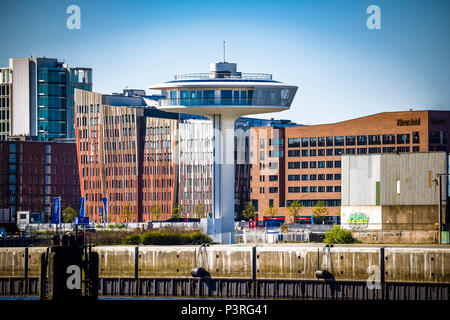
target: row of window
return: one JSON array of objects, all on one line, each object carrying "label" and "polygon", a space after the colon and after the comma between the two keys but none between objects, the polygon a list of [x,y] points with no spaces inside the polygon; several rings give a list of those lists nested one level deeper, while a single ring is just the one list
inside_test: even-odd
[{"label": "row of window", "polygon": [[301,186],[303,187],[298,186],[294,186],[292,187],[288,187],[288,193],[306,193],[325,192],[341,192],[341,186]]},{"label": "row of window", "polygon": [[288,181],[298,181],[303,180],[301,181],[316,180],[341,180],[341,174],[314,174],[306,175],[308,174],[305,174],[301,175],[288,175]]},{"label": "row of window", "polygon": [[[340,146],[369,145],[394,144],[410,144],[410,134],[385,134],[383,135],[369,135],[347,136],[316,137],[290,138],[288,140],[288,147],[300,147],[333,146]],[[413,143],[416,144],[420,143],[420,132],[412,132]]]},{"label": "row of window", "polygon": [[295,169],[322,168],[341,168],[341,163],[340,159],[335,161],[312,161],[292,162],[288,162],[288,169]]}]

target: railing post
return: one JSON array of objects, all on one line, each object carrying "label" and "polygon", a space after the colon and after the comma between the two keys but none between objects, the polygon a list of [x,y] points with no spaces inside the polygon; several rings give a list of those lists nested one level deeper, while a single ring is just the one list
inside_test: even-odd
[{"label": "railing post", "polygon": [[255,299],[257,296],[257,276],[256,278],[257,270],[257,265],[256,267],[257,259],[256,246],[253,246],[252,249],[252,292],[253,290],[252,294]]},{"label": "railing post", "polygon": [[383,302],[386,298],[386,294],[385,275],[385,249],[386,248],[382,247],[380,249],[380,255],[379,253],[380,260],[379,265],[380,263],[380,281],[381,299]]},{"label": "railing post", "polygon": [[29,294],[29,271],[28,273],[29,265],[29,258],[28,260],[29,255],[29,251],[28,247],[25,247],[24,258],[25,258],[24,263],[24,268],[25,288],[25,294]]},{"label": "railing post", "polygon": [[135,270],[134,274],[135,282],[135,295],[140,295],[140,291],[139,272],[139,248],[137,245],[135,248]]}]

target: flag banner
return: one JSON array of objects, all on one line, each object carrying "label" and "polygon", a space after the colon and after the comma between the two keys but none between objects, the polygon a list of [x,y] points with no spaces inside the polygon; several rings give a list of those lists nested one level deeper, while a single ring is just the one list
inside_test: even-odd
[{"label": "flag banner", "polygon": [[55,224],[60,224],[60,197],[56,197],[54,198],[53,199],[53,218],[52,222]]},{"label": "flag banner", "polygon": [[85,199],[86,198],[82,197],[80,199],[80,207],[79,216],[81,217],[85,217],[84,206],[85,208]]}]

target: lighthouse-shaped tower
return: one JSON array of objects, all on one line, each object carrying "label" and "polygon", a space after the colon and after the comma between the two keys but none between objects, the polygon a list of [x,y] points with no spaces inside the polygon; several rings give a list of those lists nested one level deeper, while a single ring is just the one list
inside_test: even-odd
[{"label": "lighthouse-shaped tower", "polygon": [[206,116],[212,119],[214,134],[214,159],[213,216],[208,231],[214,240],[223,244],[234,242],[234,203],[234,125],[237,118],[246,115],[267,113],[283,111],[289,109],[298,87],[287,85],[272,79],[271,74],[237,72],[237,67],[235,63],[220,62],[210,64],[210,73],[200,73],[176,75],[174,80],[150,87],[150,89],[162,91],[166,98],[158,101],[158,109],[169,112],[200,115]]}]

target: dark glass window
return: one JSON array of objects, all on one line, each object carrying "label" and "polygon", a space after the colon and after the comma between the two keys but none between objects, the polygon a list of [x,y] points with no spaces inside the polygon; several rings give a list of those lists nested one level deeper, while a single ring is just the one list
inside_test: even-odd
[{"label": "dark glass window", "polygon": [[300,150],[298,149],[294,150],[288,150],[288,157],[299,157],[300,155]]},{"label": "dark glass window", "polygon": [[335,155],[340,155],[344,153],[344,149],[342,148],[338,148],[336,149],[335,150]]},{"label": "dark glass window", "polygon": [[420,143],[420,133],[418,132],[413,132],[413,143],[416,144]]},{"label": "dark glass window", "polygon": [[310,161],[310,165],[309,163],[310,167],[311,168],[316,168],[316,161]]},{"label": "dark glass window", "polygon": [[326,155],[328,156],[332,156],[333,154],[333,149],[326,149]]},{"label": "dark glass window", "polygon": [[368,138],[369,145],[380,145],[381,143],[381,135],[369,135]]},{"label": "dark glass window", "polygon": [[325,154],[325,149],[318,149],[318,156],[324,156]]},{"label": "dark glass window", "polygon": [[335,186],[334,189],[335,192],[341,192],[341,186]]},{"label": "dark glass window", "polygon": [[300,167],[300,162],[288,162],[288,169],[299,169]]},{"label": "dark glass window", "polygon": [[395,147],[383,147],[383,153],[394,153],[395,151]]},{"label": "dark glass window", "polygon": [[413,146],[413,152],[419,152],[420,150],[419,146]]},{"label": "dark glass window", "polygon": [[334,180],[341,180],[341,174],[334,174]]},{"label": "dark glass window", "polygon": [[278,175],[269,175],[269,181],[278,181]]},{"label": "dark glass window", "polygon": [[309,175],[305,174],[300,177],[302,177],[302,181],[307,181],[309,179]]},{"label": "dark glass window", "polygon": [[300,187],[288,187],[288,192],[291,193],[299,193],[300,191]]},{"label": "dark glass window", "polygon": [[308,147],[308,143],[309,139],[307,138],[302,138],[302,147]]},{"label": "dark glass window", "polygon": [[305,161],[304,162],[303,161],[301,165],[303,169],[307,169],[308,167],[308,163],[309,162]]},{"label": "dark glass window", "polygon": [[383,144],[395,144],[395,134],[386,134],[384,135],[383,136]]},{"label": "dark glass window", "polygon": [[334,142],[335,146],[344,146],[344,137],[342,136],[337,136],[335,137],[334,138]]},{"label": "dark glass window", "polygon": [[357,151],[358,154],[367,154],[367,148],[358,148]]},{"label": "dark glass window", "polygon": [[346,150],[346,154],[355,154],[355,148],[347,148]]},{"label": "dark glass window", "polygon": [[311,137],[310,140],[310,147],[314,147],[317,146],[317,138],[315,137]]},{"label": "dark glass window", "polygon": [[335,161],[335,168],[341,168],[341,162],[342,161],[339,160]]},{"label": "dark glass window", "polygon": [[316,156],[316,149],[310,149],[310,156]]},{"label": "dark glass window", "polygon": [[318,192],[325,192],[325,187],[323,186],[319,186],[318,188]]},{"label": "dark glass window", "polygon": [[299,181],[300,179],[300,175],[288,175],[288,181]]},{"label": "dark glass window", "polygon": [[311,182],[312,181],[317,180],[317,175],[315,174],[311,174],[310,177]]},{"label": "dark glass window", "polygon": [[318,168],[325,168],[325,161],[318,161]]},{"label": "dark glass window", "polygon": [[303,157],[308,156],[308,150],[307,149],[303,149],[302,152],[302,156],[305,156]]},{"label": "dark glass window", "polygon": [[367,145],[367,136],[363,135],[361,136],[357,136],[357,144],[360,145]]},{"label": "dark glass window", "polygon": [[318,180],[325,180],[325,174],[319,174],[318,176]]},{"label": "dark glass window", "polygon": [[329,168],[333,168],[333,166],[334,162],[332,161],[326,161],[326,167]]},{"label": "dark glass window", "polygon": [[326,188],[326,192],[333,192],[333,186],[327,186]]},{"label": "dark glass window", "polygon": [[326,180],[333,180],[333,174],[326,174]]},{"label": "dark glass window", "polygon": [[398,134],[397,137],[397,144],[409,144],[410,142],[410,134]]},{"label": "dark glass window", "polygon": [[307,193],[308,191],[308,187],[301,187],[301,192],[303,193]]},{"label": "dark glass window", "polygon": [[288,141],[288,147],[300,147],[300,138],[289,138]]},{"label": "dark glass window", "polygon": [[326,146],[333,146],[333,137],[326,137]]},{"label": "dark glass window", "polygon": [[346,145],[348,146],[352,146],[356,144],[356,137],[354,136],[346,136]]},{"label": "dark glass window", "polygon": [[321,147],[325,146],[325,137],[318,137],[318,146]]},{"label": "dark glass window", "polygon": [[379,147],[371,147],[373,148],[369,148],[369,154],[372,154],[381,153],[381,148]]},{"label": "dark glass window", "polygon": [[309,189],[310,192],[317,192],[317,187],[315,186],[310,186]]}]

